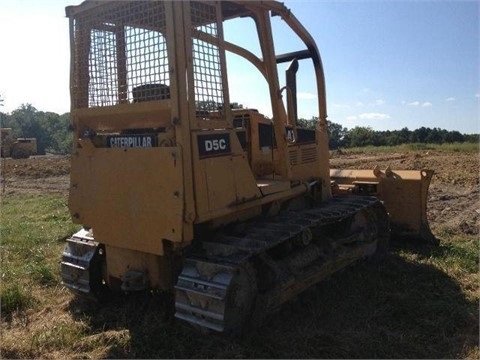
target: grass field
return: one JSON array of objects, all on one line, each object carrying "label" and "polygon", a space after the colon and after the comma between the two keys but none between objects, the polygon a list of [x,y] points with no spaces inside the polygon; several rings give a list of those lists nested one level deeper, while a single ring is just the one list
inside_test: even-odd
[{"label": "grass field", "polygon": [[65,238],[77,229],[70,221],[64,195],[9,194],[3,197],[1,217],[1,358],[12,358],[272,358],[479,358],[478,341],[478,318],[479,284],[478,263],[479,245],[477,235],[459,235],[450,227],[438,228],[441,247],[422,246],[409,243],[393,243],[391,253],[382,264],[360,263],[332,277],[283,306],[280,312],[270,317],[264,326],[241,338],[224,337],[213,334],[201,334],[172,321],[168,311],[169,297],[163,294],[144,294],[123,297],[105,306],[96,305],[76,299],[60,285],[59,264]]},{"label": "grass field", "polygon": [[480,143],[471,143],[466,142],[462,143],[455,143],[433,144],[419,143],[405,144],[394,146],[369,146],[341,149],[347,153],[392,153],[416,151],[429,151],[427,150],[460,153],[479,153],[480,147]]}]

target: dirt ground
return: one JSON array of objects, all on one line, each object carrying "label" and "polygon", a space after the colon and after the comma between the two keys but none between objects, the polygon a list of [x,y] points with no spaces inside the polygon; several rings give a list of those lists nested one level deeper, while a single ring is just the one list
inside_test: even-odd
[{"label": "dirt ground", "polygon": [[[479,154],[473,153],[462,153],[438,151],[424,151],[401,153],[380,153],[376,155],[369,153],[351,153],[339,151],[334,151],[331,155],[331,168],[373,169],[377,164],[382,170],[388,166],[397,170],[409,169],[416,170],[431,169],[435,172],[430,186],[427,207],[427,214],[433,233],[440,226],[446,226],[467,234],[478,234],[480,223],[479,183]],[[35,193],[58,192],[67,194],[69,185],[69,156],[36,156],[29,159],[2,159],[1,193],[13,193],[24,192]]]},{"label": "dirt ground", "polygon": [[480,223],[479,183],[479,154],[436,151],[420,152],[396,153],[389,154],[385,153],[374,156],[370,154],[360,154],[336,153],[332,154],[331,167],[336,168],[373,169],[377,164],[383,170],[389,165],[391,169],[404,170],[415,170],[430,169],[435,171],[430,185],[427,206],[427,215],[433,234],[440,227],[449,227],[459,233],[478,234]]}]

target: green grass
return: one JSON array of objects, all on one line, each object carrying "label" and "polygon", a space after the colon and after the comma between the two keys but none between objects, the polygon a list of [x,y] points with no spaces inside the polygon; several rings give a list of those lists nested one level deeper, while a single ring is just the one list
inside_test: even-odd
[{"label": "green grass", "polygon": [[22,311],[27,309],[33,305],[34,301],[33,297],[29,295],[26,291],[17,284],[13,284],[6,286],[2,286],[1,301],[1,315],[9,318],[14,311]]},{"label": "green grass", "polygon": [[66,199],[60,195],[16,195],[3,197],[1,207],[1,229],[0,233],[1,253],[1,290],[2,316],[11,316],[14,311],[23,310],[33,306],[37,303],[33,289],[37,286],[57,286],[60,280],[58,269],[58,263],[63,245],[63,240],[77,228],[69,220],[66,205]]},{"label": "green grass", "polygon": [[34,282],[38,282],[44,285],[58,283],[58,272],[56,268],[60,255],[58,251],[63,247],[63,240],[79,227],[71,223],[66,204],[66,197],[59,195],[23,195],[7,196],[2,199],[1,219],[2,223],[0,234],[2,257],[2,281],[7,284],[14,283],[26,286]]},{"label": "green grass", "polygon": [[420,151],[428,151],[430,150],[450,152],[471,153],[476,153],[480,152],[480,144],[476,143],[469,143],[462,143],[428,144],[422,143],[404,144],[396,146],[377,146],[379,147],[372,146],[358,147],[342,149],[342,152],[355,154],[356,153],[393,153],[397,152]]},{"label": "green grass", "polygon": [[78,229],[70,221],[64,196],[56,195],[8,195],[3,199],[1,243],[2,259],[1,273],[2,331],[1,358],[286,358],[478,358],[478,312],[479,290],[478,260],[479,246],[477,235],[459,235],[449,228],[439,230],[440,247],[406,243],[393,243],[390,255],[380,264],[362,262],[337,274],[284,305],[278,313],[269,317],[265,325],[243,337],[236,338],[200,333],[172,320],[169,304],[170,297],[163,294],[140,294],[121,297],[106,305],[92,304],[75,298],[60,285],[60,258],[65,238]]}]

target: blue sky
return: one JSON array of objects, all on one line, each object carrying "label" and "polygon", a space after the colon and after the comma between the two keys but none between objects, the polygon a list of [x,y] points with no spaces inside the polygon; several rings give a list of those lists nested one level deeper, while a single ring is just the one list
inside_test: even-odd
[{"label": "blue sky", "polygon": [[423,126],[437,127],[469,133],[479,131],[479,3],[475,1],[414,1],[324,2],[315,3],[315,11],[309,11],[307,3],[293,2],[289,5],[296,14],[307,26],[316,40],[322,54],[326,77],[329,119],[350,128],[356,125],[367,126],[382,130],[406,127],[413,129]]},{"label": "blue sky", "polygon": [[[377,130],[393,130],[407,127],[412,130],[421,127],[436,127],[468,133],[480,133],[479,106],[480,99],[479,50],[479,1],[326,1],[286,0],[285,4],[303,23],[315,39],[321,53],[326,79],[328,115],[330,120],[349,128],[356,126],[369,126]],[[81,1],[47,0],[0,0],[0,93],[4,99],[4,105],[0,110],[8,113],[24,103],[31,103],[39,110],[61,113],[69,111],[69,94],[68,85],[69,69],[68,22],[63,12],[66,5],[76,5]],[[251,71],[232,73],[231,86],[237,80],[243,83],[237,86],[230,99],[261,110],[268,99],[252,91],[254,78],[249,78]],[[289,37],[283,37],[285,48],[294,47]],[[299,115],[307,118],[316,115],[313,106],[311,111]],[[306,96],[305,102],[315,103]]]}]

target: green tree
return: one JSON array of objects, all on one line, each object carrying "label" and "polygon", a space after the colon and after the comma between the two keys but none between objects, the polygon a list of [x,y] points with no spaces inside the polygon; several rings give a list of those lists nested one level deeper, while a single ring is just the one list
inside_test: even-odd
[{"label": "green tree", "polygon": [[478,134],[464,134],[464,140],[465,142],[476,143],[480,143],[480,135]]},{"label": "green tree", "polygon": [[405,144],[409,143],[410,136],[410,132],[408,128],[406,126],[399,131],[399,137],[398,135],[399,140],[399,144]]},{"label": "green tree", "polygon": [[309,120],[303,118],[297,119],[297,126],[302,128],[309,129],[315,129],[316,124],[318,120],[318,117],[313,117]]},{"label": "green tree", "polygon": [[465,138],[464,137],[460,132],[456,131],[451,131],[446,134],[445,141],[449,143],[460,142],[464,142]]},{"label": "green tree", "polygon": [[432,143],[441,144],[442,142],[442,137],[440,131],[440,129],[436,128],[434,128],[430,130],[425,140],[426,143]]},{"label": "green tree", "polygon": [[358,126],[348,131],[348,137],[349,143],[347,144],[351,147],[360,147],[370,145],[376,145],[374,130],[370,127],[360,127]]},{"label": "green tree", "polygon": [[344,146],[345,139],[348,129],[339,124],[329,121],[327,121],[328,125],[329,143],[329,148],[332,149],[337,149]]},{"label": "green tree", "polygon": [[38,115],[38,120],[42,129],[46,141],[45,152],[56,154],[66,154],[70,152],[72,143],[72,135],[69,126],[69,114],[65,114],[61,116],[55,113],[49,112],[40,112]]},{"label": "green tree", "polygon": [[52,112],[45,112],[39,111],[30,104],[24,104],[10,114],[0,113],[1,127],[8,127],[12,128],[15,137],[33,137],[37,139],[37,146],[38,154],[45,154],[46,152],[56,154],[67,154],[71,152],[72,136],[69,126],[69,115],[68,113],[61,116]]},{"label": "green tree", "polygon": [[423,127],[420,128],[415,130],[411,133],[409,141],[412,143],[422,143],[426,142],[426,139],[431,129]]}]

